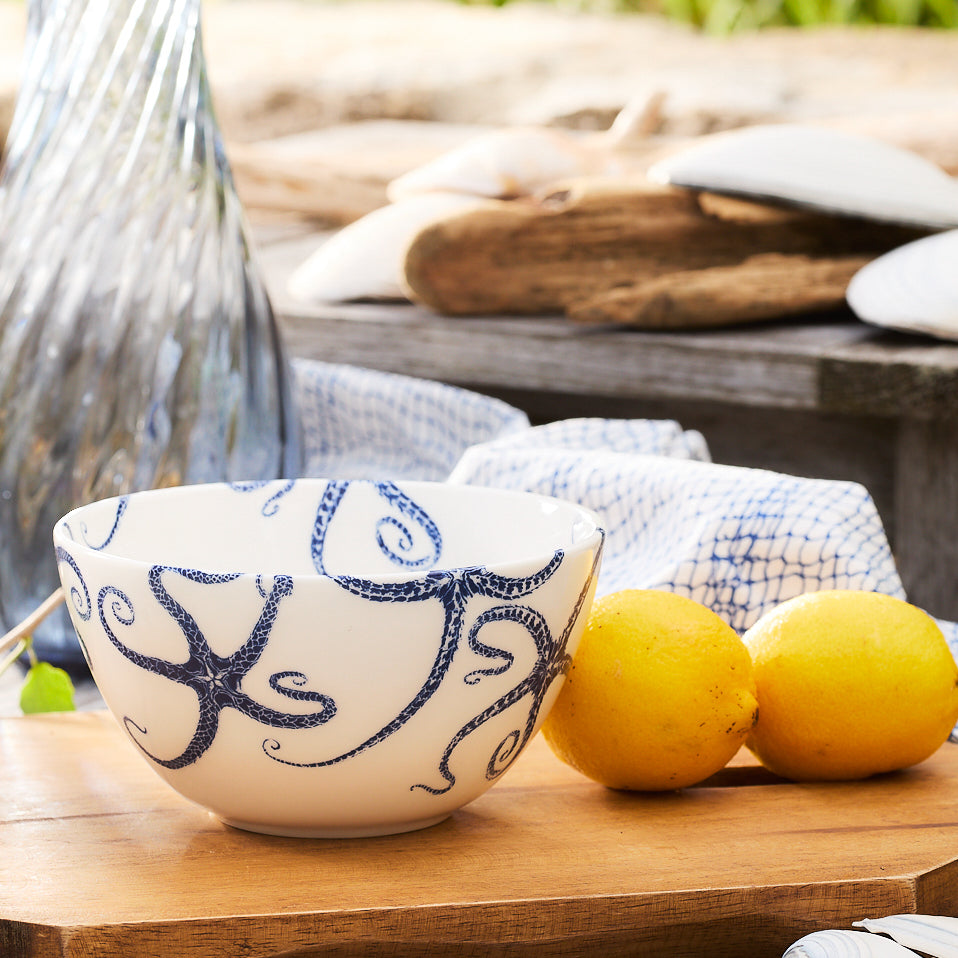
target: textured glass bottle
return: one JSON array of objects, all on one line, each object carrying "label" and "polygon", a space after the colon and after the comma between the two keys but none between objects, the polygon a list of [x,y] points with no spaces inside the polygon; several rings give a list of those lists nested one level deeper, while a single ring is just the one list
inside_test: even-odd
[{"label": "textured glass bottle", "polygon": [[[251,263],[244,217],[235,193],[212,110],[200,37],[200,0],[28,0],[28,31],[23,74],[0,184],[0,616],[6,629],[17,624],[57,587],[51,535],[56,520],[76,504],[136,489],[223,479],[246,480],[299,474],[299,445],[288,370],[266,292]],[[78,664],[79,648],[66,615],[57,614],[40,627],[34,641],[46,659]]]}]

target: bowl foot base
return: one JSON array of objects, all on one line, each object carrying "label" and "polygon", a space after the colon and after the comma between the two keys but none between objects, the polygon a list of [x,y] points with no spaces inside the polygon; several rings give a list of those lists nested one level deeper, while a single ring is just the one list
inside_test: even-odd
[{"label": "bowl foot base", "polygon": [[431,827],[447,819],[451,813],[447,811],[440,815],[408,822],[360,826],[333,826],[312,828],[308,827],[284,826],[240,821],[217,816],[224,824],[240,830],[282,837],[322,839],[335,839],[385,836],[409,832]]}]

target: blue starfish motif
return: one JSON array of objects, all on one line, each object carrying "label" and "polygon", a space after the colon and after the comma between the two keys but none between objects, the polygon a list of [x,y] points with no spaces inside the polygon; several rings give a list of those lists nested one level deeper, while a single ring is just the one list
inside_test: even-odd
[{"label": "blue starfish motif", "polygon": [[463,740],[486,722],[529,696],[530,702],[524,727],[513,731],[501,742],[488,762],[486,776],[490,781],[500,776],[520,754],[532,736],[543,699],[554,680],[567,671],[571,661],[567,648],[570,635],[578,619],[592,583],[599,560],[597,553],[590,575],[577,600],[566,626],[558,640],[554,640],[545,618],[537,611],[527,606],[511,605],[494,607],[478,616],[469,633],[467,641],[471,651],[488,658],[498,658],[502,660],[499,666],[473,671],[464,680],[472,685],[484,676],[501,674],[511,667],[514,657],[510,652],[489,646],[479,640],[478,635],[481,629],[490,622],[511,621],[521,625],[528,631],[536,646],[537,659],[527,676],[490,706],[460,729],[447,746],[440,761],[439,770],[446,783],[438,788],[421,783],[412,787],[440,795],[455,786],[456,779],[449,766],[452,753]]},{"label": "blue starfish motif", "polygon": [[[192,764],[211,746],[216,734],[222,709],[229,707],[265,725],[289,729],[311,728],[326,723],[336,712],[336,705],[329,696],[299,688],[290,688],[282,684],[286,679],[298,686],[306,683],[308,677],[297,671],[277,672],[270,677],[269,684],[274,691],[294,700],[314,702],[321,706],[320,710],[306,714],[286,713],[258,703],[241,689],[242,680],[259,659],[268,641],[281,600],[292,592],[293,582],[290,576],[276,576],[268,594],[257,584],[265,603],[258,620],[244,644],[230,656],[222,656],[212,651],[192,615],[172,597],[161,581],[165,573],[177,574],[191,581],[212,585],[237,579],[237,574],[211,574],[165,566],[153,566],[148,575],[150,587],[159,604],[176,620],[187,641],[189,656],[185,663],[176,663],[137,652],[120,641],[108,622],[106,606],[115,620],[126,627],[134,622],[134,611],[129,598],[115,586],[107,586],[100,590],[97,602],[101,624],[112,644],[129,660],[139,667],[189,687],[198,696],[199,718],[193,738],[179,756],[167,759],[154,755],[130,733],[134,741],[154,762],[166,768],[177,769]],[[144,735],[148,731],[126,716],[125,725]]]},{"label": "blue starfish motif", "polygon": [[[508,577],[493,573],[482,567],[432,572],[414,581],[381,583],[350,576],[336,576],[335,581],[346,590],[367,600],[378,602],[412,602],[438,600],[444,609],[444,621],[440,646],[426,680],[413,698],[396,717],[360,744],[334,757],[313,762],[299,762],[286,759],[277,754],[282,746],[275,739],[264,742],[264,749],[271,758],[284,764],[308,768],[326,767],[346,760],[378,744],[406,724],[429,700],[444,680],[461,640],[466,604],[470,597],[479,596],[510,600],[523,597],[533,592],[551,577],[562,563],[564,553],[559,549],[540,570],[526,577]],[[489,611],[481,619],[482,625],[489,621],[491,612],[497,612],[499,618],[506,618],[525,606],[508,606]],[[548,629],[539,615],[537,645],[549,646]],[[486,674],[506,670],[512,657],[502,669],[487,670]],[[543,680],[539,673],[527,681]],[[473,641],[479,628],[473,627]],[[492,654],[507,655],[493,650]],[[474,679],[478,673],[469,673]]]},{"label": "blue starfish motif", "polygon": [[496,606],[478,616],[469,633],[467,641],[470,649],[481,657],[501,659],[500,665],[471,672],[464,678],[467,683],[474,684],[485,676],[502,674],[510,668],[514,660],[512,653],[487,645],[479,640],[479,632],[490,622],[511,621],[524,626],[536,645],[537,659],[528,675],[479,715],[461,728],[445,749],[438,768],[446,784],[438,788],[422,784],[414,786],[434,794],[441,794],[454,787],[456,779],[449,766],[452,753],[466,737],[492,718],[529,696],[530,702],[524,727],[512,731],[499,745],[488,762],[486,776],[490,781],[500,776],[519,755],[533,734],[543,699],[554,680],[567,671],[572,657],[567,651],[569,639],[595,581],[604,543],[604,534],[593,560],[590,572],[578,596],[562,634],[554,640],[546,621],[538,611],[523,605]]},{"label": "blue starfish motif", "polygon": [[[566,670],[571,659],[565,648],[596,575],[602,549],[597,549],[590,575],[575,604],[567,624],[558,640],[554,639],[544,617],[538,611],[514,601],[526,597],[550,579],[563,562],[564,552],[559,549],[539,571],[524,577],[505,577],[478,566],[455,570],[430,572],[413,581],[383,583],[346,575],[332,577],[342,588],[369,601],[402,603],[437,600],[445,610],[440,645],[424,684],[395,718],[358,745],[334,757],[312,762],[299,762],[279,756],[282,746],[275,738],[263,742],[264,751],[278,763],[315,769],[340,763],[376,745],[399,730],[427,703],[447,676],[454,656],[461,644],[468,600],[475,596],[509,601],[480,614],[466,636],[469,649],[482,657],[500,659],[500,664],[468,673],[464,681],[473,685],[485,676],[503,674],[513,665],[514,654],[487,645],[479,640],[479,632],[492,621],[512,621],[526,628],[535,643],[538,658],[527,676],[454,735],[440,760],[439,770],[445,782],[444,786],[411,785],[437,795],[452,789],[456,780],[448,765],[453,751],[466,737],[490,719],[528,696],[531,704],[523,729],[514,730],[498,747],[487,765],[487,778],[496,778],[519,755],[532,733],[542,700],[555,678]],[[317,510],[311,547],[314,567],[319,574],[328,574],[324,564],[325,541],[333,518],[351,483],[335,480],[328,485]],[[420,526],[433,545],[433,562],[441,554],[441,536],[430,516],[391,483],[377,483],[379,495]],[[387,549],[380,535],[379,544],[383,552],[399,565],[413,565]],[[403,532],[402,549],[410,550],[415,536],[397,523]]]}]

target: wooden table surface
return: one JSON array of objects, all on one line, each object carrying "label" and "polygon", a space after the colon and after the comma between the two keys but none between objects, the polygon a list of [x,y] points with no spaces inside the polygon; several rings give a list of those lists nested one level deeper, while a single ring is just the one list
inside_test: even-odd
[{"label": "wooden table surface", "polygon": [[579,326],[562,317],[443,317],[421,307],[399,304],[306,305],[287,296],[285,278],[325,237],[307,230],[261,230],[258,254],[292,354],[450,382],[503,398],[526,410],[534,422],[588,416],[671,418],[704,434],[715,461],[814,477],[848,479],[865,484],[882,515],[909,597],[934,615],[958,620],[958,384],[958,345],[877,329],[844,314],[701,331],[643,331]]},{"label": "wooden table surface", "polygon": [[558,762],[538,736],[506,776],[482,797],[434,828],[392,837],[346,840],[301,840],[262,836],[231,829],[177,795],[155,775],[106,712],[0,719],[0,953],[6,958],[153,958],[170,955],[210,958],[346,955],[469,956],[559,955],[775,958],[795,939],[817,928],[847,928],[857,919],[903,913],[958,914],[958,747],[947,745],[916,769],[860,783],[784,784],[743,759],[706,785],[675,793],[646,795],[605,790]]}]

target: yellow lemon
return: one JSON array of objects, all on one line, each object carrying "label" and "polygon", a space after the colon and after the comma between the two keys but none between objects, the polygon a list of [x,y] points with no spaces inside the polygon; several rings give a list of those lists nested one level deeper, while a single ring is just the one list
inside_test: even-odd
[{"label": "yellow lemon", "polygon": [[592,779],[613,788],[640,790],[669,790],[695,784],[724,767],[744,741],[755,720],[756,698],[749,655],[737,633],[713,611],[685,596],[658,590],[625,590],[597,599],[562,689],[542,728],[546,740],[556,756]]},{"label": "yellow lemon", "polygon": [[902,600],[874,592],[833,590],[801,595],[774,608],[753,625],[743,637],[753,659],[759,704],[759,719],[746,743],[763,765],[783,777],[798,780],[857,779],[910,766],[927,758],[945,741],[958,718],[958,668],[939,627],[928,614]]}]

